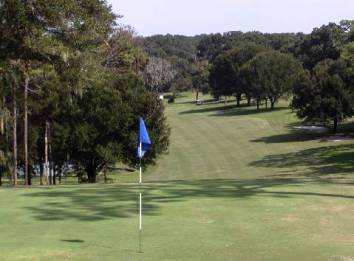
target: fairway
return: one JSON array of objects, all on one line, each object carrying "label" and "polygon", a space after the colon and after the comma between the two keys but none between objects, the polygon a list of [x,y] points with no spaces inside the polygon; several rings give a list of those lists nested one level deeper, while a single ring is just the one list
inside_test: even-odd
[{"label": "fairway", "polygon": [[[116,177],[120,184],[77,185],[48,188],[14,189],[0,188],[0,260],[321,260],[354,260],[354,141],[348,140],[335,142],[327,139],[328,135],[297,130],[293,127],[300,125],[294,114],[288,109],[286,101],[281,102],[273,112],[262,108],[258,113],[254,107],[235,107],[235,103],[206,103],[197,107],[193,102],[192,94],[184,94],[175,103],[166,105],[166,113],[171,130],[171,143],[168,154],[164,155],[155,166],[150,167],[144,175],[144,212],[143,253],[138,253],[138,186],[134,183],[122,183],[128,180],[137,180],[137,173],[123,173]],[[346,123],[339,132],[350,129],[353,123]]]}]

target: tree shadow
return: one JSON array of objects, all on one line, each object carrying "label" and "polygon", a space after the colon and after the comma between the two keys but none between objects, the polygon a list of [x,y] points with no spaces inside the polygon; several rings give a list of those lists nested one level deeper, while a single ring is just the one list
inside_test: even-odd
[{"label": "tree shadow", "polygon": [[216,113],[210,116],[220,116],[224,117],[231,116],[245,116],[255,114],[255,115],[264,114],[268,114],[280,111],[289,110],[289,108],[287,107],[277,107],[272,110],[271,109],[261,108],[257,110],[255,107],[251,107],[246,106],[242,107],[235,107],[228,110],[220,110]]},{"label": "tree shadow", "polygon": [[[331,175],[332,179],[327,179],[326,182],[331,182],[342,179],[344,183],[346,182],[344,174],[354,174],[354,148],[353,144],[345,144],[347,145],[331,146],[326,146],[317,148],[313,148],[290,153],[271,155],[267,156],[260,160],[252,162],[248,165],[255,167],[266,167],[284,169],[284,171],[280,174],[273,175],[272,177],[292,177],[295,175],[299,178],[311,178],[322,182],[324,177]],[[295,172],[295,170],[299,168],[304,168],[306,171]]]},{"label": "tree shadow", "polygon": [[126,172],[135,172],[136,170],[137,169],[126,167],[119,167],[109,166],[108,165],[107,170],[111,171]]},{"label": "tree shadow", "polygon": [[251,142],[261,142],[270,144],[271,143],[279,143],[298,142],[302,142],[306,141],[315,140],[321,141],[322,140],[324,136],[323,134],[313,133],[309,133],[298,131],[293,131],[289,133],[275,135],[266,137],[259,138],[257,139],[251,140]]},{"label": "tree shadow", "polygon": [[[25,207],[35,214],[35,218],[42,220],[57,220],[74,219],[84,221],[96,221],[114,218],[126,218],[137,213],[138,209],[137,199],[139,190],[137,186],[123,186],[118,188],[113,186],[105,185],[99,186],[81,187],[74,190],[68,187],[63,189],[54,188],[25,194],[33,198],[46,198],[45,204]],[[152,215],[156,213],[157,206],[149,202],[149,193],[146,192],[144,207],[145,214]]]},{"label": "tree shadow", "polygon": [[206,107],[195,109],[179,112],[180,115],[189,114],[201,113],[205,113],[218,111],[229,110],[238,107],[234,104],[230,105],[218,106]]},{"label": "tree shadow", "polygon": [[287,125],[288,131],[287,133],[258,138],[250,141],[253,142],[260,142],[269,144],[272,143],[278,143],[299,142],[310,141],[312,140],[325,141],[325,138],[329,136],[328,135],[330,131],[329,129],[317,131],[311,130],[302,129],[298,129],[298,127],[305,126],[306,126],[306,124],[302,122],[295,122]]},{"label": "tree shadow", "polygon": [[205,113],[214,113],[209,116],[242,116],[254,114],[261,114],[270,113],[278,111],[288,110],[288,107],[277,107],[272,110],[264,108],[260,108],[259,110],[252,106],[247,106],[247,104],[242,104],[238,107],[235,103],[231,105],[217,106],[198,108],[200,109],[194,109],[180,112],[179,114],[182,115],[186,114]]},{"label": "tree shadow", "polygon": [[[152,216],[161,214],[161,208],[165,208],[169,204],[187,201],[193,199],[215,198],[240,200],[250,197],[258,196],[265,197],[291,198],[307,196],[312,197],[328,197],[354,199],[354,195],[341,193],[337,194],[314,191],[307,191],[302,187],[307,183],[337,183],[337,180],[313,178],[317,175],[326,175],[325,168],[332,164],[331,171],[352,171],[353,167],[348,166],[354,162],[345,163],[346,159],[353,158],[354,152],[347,151],[345,155],[338,156],[342,159],[340,163],[328,156],[321,167],[318,163],[320,155],[328,151],[324,148],[322,152],[308,150],[299,160],[298,158],[301,153],[269,157],[261,161],[252,163],[252,166],[272,166],[276,164],[278,168],[286,167],[285,159],[292,166],[299,164],[305,164],[313,170],[314,174],[304,177],[295,178],[290,175],[286,177],[270,177],[258,179],[240,180],[223,179],[190,181],[173,181],[162,183],[150,183],[143,186],[143,202],[144,215]],[[66,188],[43,190],[23,194],[32,198],[41,198],[44,202],[39,204],[39,200],[33,200],[34,205],[25,207],[31,211],[35,219],[48,221],[67,220],[76,220],[90,222],[120,218],[129,218],[138,214],[138,195],[139,187],[135,185],[101,185],[88,188],[77,187],[74,189]],[[317,152],[317,164],[313,163],[307,156]],[[341,185],[354,185],[349,179],[339,181]],[[305,159],[307,163],[300,163]],[[287,189],[282,189],[283,185]],[[289,187],[294,188],[289,191]]]},{"label": "tree shadow", "polygon": [[83,243],[86,241],[79,239],[61,239],[61,241],[71,243]]}]

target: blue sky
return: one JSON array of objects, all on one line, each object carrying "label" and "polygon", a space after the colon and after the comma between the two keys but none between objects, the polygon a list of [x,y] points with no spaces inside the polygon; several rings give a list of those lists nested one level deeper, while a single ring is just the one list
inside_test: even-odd
[{"label": "blue sky", "polygon": [[106,0],[112,5],[115,12],[125,17],[118,22],[133,26],[140,35],[167,34],[165,33],[190,35],[241,30],[242,31],[251,31],[255,30],[265,32],[311,32],[313,27],[318,27],[331,21],[338,22],[343,19],[354,19],[354,0],[203,0]]}]

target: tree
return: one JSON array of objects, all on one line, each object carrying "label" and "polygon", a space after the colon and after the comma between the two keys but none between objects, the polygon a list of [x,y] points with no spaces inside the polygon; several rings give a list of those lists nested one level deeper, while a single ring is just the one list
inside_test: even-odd
[{"label": "tree", "polygon": [[237,69],[232,61],[232,59],[227,53],[223,53],[216,57],[210,69],[209,80],[211,89],[211,93],[217,100],[222,96],[230,96],[234,94],[235,77],[234,76]]},{"label": "tree", "polygon": [[96,183],[96,177],[107,165],[122,162],[132,165],[136,165],[136,142],[138,123],[138,116],[144,117],[150,132],[152,147],[144,160],[144,164],[153,163],[157,156],[167,150],[168,144],[169,132],[163,112],[163,105],[156,95],[145,88],[143,80],[132,74],[118,76],[106,75],[106,81],[97,80],[96,82],[92,82],[90,87],[83,92],[82,97],[78,97],[74,100],[66,102],[58,112],[54,119],[53,138],[53,146],[67,152],[70,161],[80,168],[84,169],[87,174],[89,183]]},{"label": "tree", "polygon": [[168,91],[177,92],[185,91],[193,89],[193,79],[195,62],[195,58],[197,55],[197,45],[202,36],[195,36],[191,37],[179,35],[172,35],[168,34],[166,35],[157,35],[149,37],[140,38],[143,47],[150,57],[157,57],[168,61],[176,72],[176,76],[172,80],[168,87],[169,87]]},{"label": "tree", "polygon": [[238,107],[240,104],[242,94],[246,94],[249,104],[250,102],[250,91],[248,85],[242,77],[241,70],[242,66],[245,64],[259,53],[268,50],[268,49],[262,46],[253,43],[247,42],[239,42],[234,48],[227,51],[221,53],[215,60],[211,69],[210,77],[212,92],[216,98],[217,97],[223,95],[227,96],[234,95],[236,98]]},{"label": "tree", "polygon": [[258,76],[256,68],[252,62],[254,60],[252,60],[247,63],[243,65],[240,71],[240,76],[242,83],[243,81],[244,86],[247,86],[247,91],[248,95],[256,100],[257,111],[258,110],[259,110],[261,100],[265,98],[267,94],[267,90],[264,84],[263,84]]},{"label": "tree", "polygon": [[295,78],[302,68],[300,62],[290,55],[281,53],[277,51],[268,51],[270,52],[259,53],[255,58],[250,61],[250,71],[254,73],[253,75],[254,79],[253,80],[254,84],[252,86],[260,89],[255,93],[258,93],[256,98],[259,99],[259,94],[264,94],[266,99],[270,101],[271,105],[271,109],[274,109],[274,106],[281,96],[289,94],[293,85]]},{"label": "tree", "polygon": [[[28,167],[28,87],[31,80],[29,76],[33,63],[51,63],[60,62],[62,57],[60,51],[76,51],[95,46],[105,38],[110,33],[115,20],[115,16],[105,2],[97,0],[93,0],[81,2],[70,0],[63,0],[52,2],[42,0],[34,1],[24,1],[15,0],[1,2],[0,16],[2,17],[2,21],[0,25],[0,58],[10,64],[14,65],[21,73],[22,77],[19,78],[23,87],[23,124],[24,162],[25,184],[30,184],[30,179]],[[14,146],[13,150],[14,158],[14,174],[17,170],[16,155],[16,118],[17,107],[15,95],[13,100],[14,104],[13,114],[14,122]]]},{"label": "tree", "polygon": [[346,118],[353,116],[353,108],[354,94],[346,74],[347,72],[347,64],[341,60],[336,61],[328,59],[319,63],[314,69],[312,75],[310,71],[306,70],[299,75],[294,84],[293,99],[291,106],[296,112],[298,117],[307,121],[312,121],[324,123],[331,121],[333,122],[333,133],[336,133],[338,122],[340,122]]},{"label": "tree", "polygon": [[200,60],[202,61],[197,61],[195,65],[195,69],[193,77],[193,84],[195,91],[196,95],[195,99],[197,103],[199,99],[199,92],[202,91],[202,93],[207,93],[209,90],[209,68],[210,66],[207,60]]},{"label": "tree", "polygon": [[234,91],[236,94],[237,104],[239,105],[241,97],[241,94],[245,94],[248,101],[248,105],[250,105],[251,97],[251,90],[250,86],[245,78],[243,77],[244,75],[242,72],[242,67],[255,57],[259,53],[267,51],[269,49],[261,45],[255,44],[251,42],[241,42],[232,49],[227,53],[233,58],[233,62],[236,66],[237,70],[236,70],[234,75],[235,79]]},{"label": "tree", "polygon": [[177,72],[173,69],[171,64],[167,61],[161,58],[154,57],[150,57],[149,61],[145,69],[145,80],[147,85],[150,89],[152,91],[156,92],[160,92],[164,91],[166,87],[172,80],[175,76]]}]

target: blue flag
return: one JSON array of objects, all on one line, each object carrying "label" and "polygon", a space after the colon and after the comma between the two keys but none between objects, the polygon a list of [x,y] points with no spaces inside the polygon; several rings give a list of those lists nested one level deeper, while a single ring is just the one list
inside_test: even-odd
[{"label": "blue flag", "polygon": [[141,159],[149,148],[151,144],[151,143],[145,124],[143,118],[140,117],[139,120],[138,146],[137,149],[137,157]]}]

